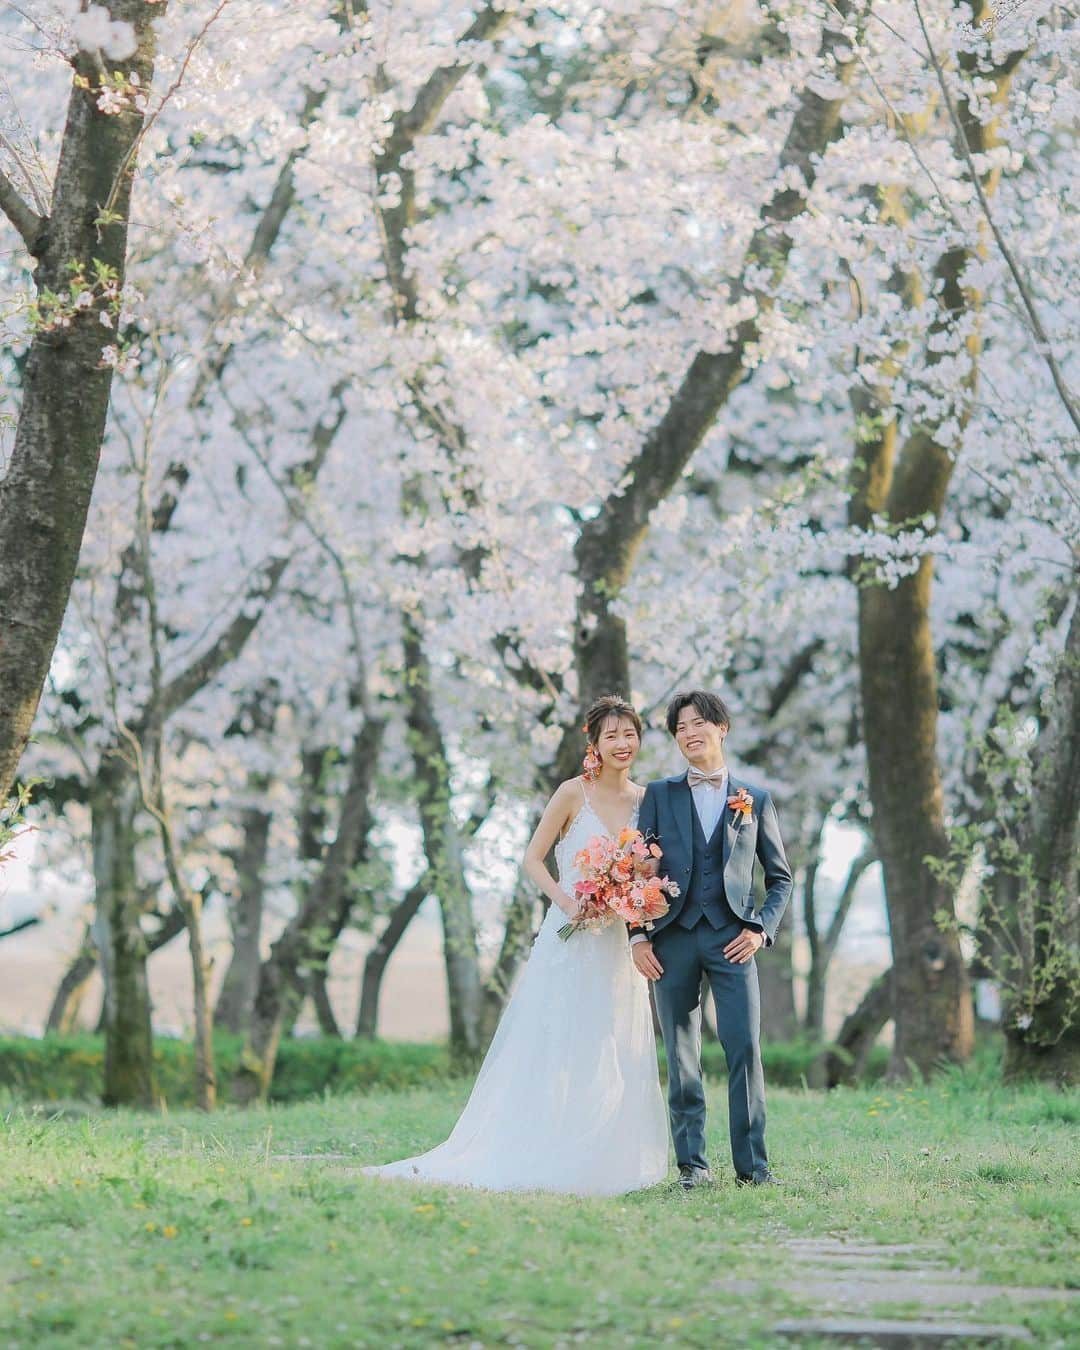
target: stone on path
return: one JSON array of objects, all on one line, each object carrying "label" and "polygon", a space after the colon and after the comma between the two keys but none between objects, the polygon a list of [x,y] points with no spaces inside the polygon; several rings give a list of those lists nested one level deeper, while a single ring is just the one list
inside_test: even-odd
[{"label": "stone on path", "polygon": [[1018,1326],[957,1322],[941,1323],[862,1318],[837,1319],[787,1320],[772,1327],[774,1334],[793,1339],[809,1338],[901,1350],[921,1350],[954,1341],[988,1345],[1029,1342],[1033,1339],[1028,1329]]},{"label": "stone on path", "polygon": [[[931,1347],[947,1343],[984,1344],[1031,1343],[1033,1335],[1023,1327],[962,1320],[982,1305],[1001,1300],[1022,1303],[1070,1302],[1080,1297],[1080,1292],[1065,1289],[980,1283],[975,1273],[947,1265],[942,1249],[905,1244],[884,1244],[834,1237],[792,1238],[783,1244],[791,1260],[790,1272],[783,1282],[784,1292],[817,1311],[807,1318],[786,1320],[772,1327],[774,1335],[791,1339],[867,1345],[873,1347]],[[912,1307],[911,1319],[897,1319],[896,1306]],[[742,1293],[761,1292],[741,1288]]]}]

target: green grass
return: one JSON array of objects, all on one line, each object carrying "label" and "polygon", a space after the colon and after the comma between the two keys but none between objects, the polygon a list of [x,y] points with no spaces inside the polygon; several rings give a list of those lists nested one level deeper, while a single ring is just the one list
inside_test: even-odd
[{"label": "green grass", "polygon": [[[361,1178],[357,1168],[429,1147],[447,1135],[469,1089],[462,1081],[405,1091],[379,1091],[207,1117],[188,1111],[160,1117],[12,1106],[0,1118],[0,1346],[19,1347],[314,1346],[652,1346],[770,1346],[773,1322],[815,1309],[785,1293],[786,1239],[816,1235],[918,1243],[989,1282],[1075,1287],[1080,1279],[1080,1172],[1077,1153],[1080,1094],[1009,1090],[983,1076],[955,1073],[915,1089],[866,1088],[821,1096],[783,1088],[770,1090],[770,1149],[786,1187],[773,1190],[736,1189],[725,1165],[718,1186],[686,1197],[669,1185],[615,1200],[497,1195]],[[1005,1298],[991,1306],[995,1317],[1029,1326],[1039,1345],[1068,1345],[1080,1303],[1019,1304]],[[720,1092],[712,1092],[710,1152],[726,1161],[726,1126]]]}]

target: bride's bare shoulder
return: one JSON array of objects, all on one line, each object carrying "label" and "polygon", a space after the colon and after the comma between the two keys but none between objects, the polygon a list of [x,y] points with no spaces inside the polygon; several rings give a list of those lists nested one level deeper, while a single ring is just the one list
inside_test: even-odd
[{"label": "bride's bare shoulder", "polygon": [[583,780],[579,775],[560,783],[556,789],[552,799],[564,799],[572,796],[579,800],[583,790]]}]

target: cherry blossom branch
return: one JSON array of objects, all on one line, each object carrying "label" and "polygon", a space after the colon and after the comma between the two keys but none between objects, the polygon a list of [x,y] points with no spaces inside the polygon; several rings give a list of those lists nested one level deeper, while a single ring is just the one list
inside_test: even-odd
[{"label": "cherry blossom branch", "polygon": [[1029,286],[1004,237],[994,218],[971,154],[967,136],[956,109],[942,66],[932,42],[919,0],[912,0],[927,47],[927,51],[951,121],[955,131],[958,148],[984,217],[1015,284],[1035,338],[1038,353],[1048,366],[1052,380],[1067,413],[1076,428],[1080,433],[1080,412],[1068,387],[1053,351],[1052,343],[1044,327]]},{"label": "cherry blossom branch", "polygon": [[[361,634],[360,611],[358,601],[345,559],[326,531],[315,523],[304,502],[303,496],[291,490],[298,475],[295,468],[290,475],[294,482],[288,486],[280,480],[264,450],[249,433],[238,411],[226,394],[225,399],[234,412],[233,425],[282,500],[290,516],[299,522],[329,559],[340,584],[358,671],[365,670],[364,644]],[[345,419],[345,408],[342,398],[347,384],[341,380],[330,393],[337,406],[337,412],[332,424],[323,428],[324,434],[335,434]],[[369,712],[366,680],[361,675],[355,683],[362,711]]]},{"label": "cherry blossom branch", "polygon": [[[265,268],[295,199],[295,168],[307,146],[298,146],[289,153],[278,174],[269,202],[257,221],[242,267],[243,274],[257,278]],[[201,360],[188,401],[189,409],[199,408],[205,400],[209,385],[221,377],[232,349],[231,342],[213,342],[213,330],[225,322],[236,310],[239,290],[239,279],[233,279],[210,321],[211,340]],[[308,129],[325,98],[325,91],[308,91],[300,118],[301,129]]]},{"label": "cherry blossom branch", "polygon": [[[415,218],[415,183],[413,171],[404,166],[403,161],[418,139],[433,128],[446,102],[475,63],[471,57],[437,67],[421,87],[409,108],[400,110],[392,116],[390,134],[375,159],[376,178],[381,185],[393,173],[401,180],[398,205],[380,207],[376,198],[376,215],[383,238],[385,266],[397,308],[402,318],[416,318],[417,300],[415,280],[407,271],[405,233]],[[508,26],[514,15],[512,8],[498,8],[489,2],[477,15],[455,46],[493,40]],[[385,78],[380,68],[378,84],[385,90]]]},{"label": "cherry blossom branch", "polygon": [[125,177],[134,163],[146,135],[156,122],[167,105],[178,91],[186,75],[189,64],[196,50],[230,1],[220,0],[218,4],[189,45],[173,82],[165,92],[153,112],[146,116],[137,134],[133,139],[116,172],[110,192],[101,213],[104,218],[112,212]]},{"label": "cherry blossom branch", "polygon": [[[760,221],[745,252],[741,268],[731,284],[731,305],[749,301],[753,312],[737,324],[722,351],[698,351],[666,409],[596,515],[584,525],[574,550],[587,573],[618,589],[627,581],[636,552],[647,530],[649,516],[672,489],[726,401],[747,374],[742,357],[760,335],[759,316],[772,305],[763,284],[750,280],[757,272],[774,282],[783,270],[792,246],[791,221],[805,209],[807,195],[816,177],[815,159],[823,153],[838,126],[844,94],[855,63],[847,37],[832,29],[824,31],[819,52],[820,61],[830,67],[842,89],[836,97],[825,98],[806,86],[802,89],[779,158],[777,187],[760,212]],[[842,2],[836,6],[846,20],[854,6]],[[793,179],[804,184],[802,189],[791,186]]]}]

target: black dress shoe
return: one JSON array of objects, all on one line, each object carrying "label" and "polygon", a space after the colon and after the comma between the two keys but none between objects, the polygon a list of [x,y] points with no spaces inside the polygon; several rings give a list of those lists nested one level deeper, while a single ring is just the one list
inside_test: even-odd
[{"label": "black dress shoe", "polygon": [[679,1165],[679,1183],[686,1192],[698,1186],[708,1185],[714,1183],[714,1176],[708,1168],[694,1167],[687,1165]]},{"label": "black dress shoe", "polygon": [[750,1175],[737,1174],[736,1184],[743,1186],[778,1186],[784,1183],[766,1167]]}]

